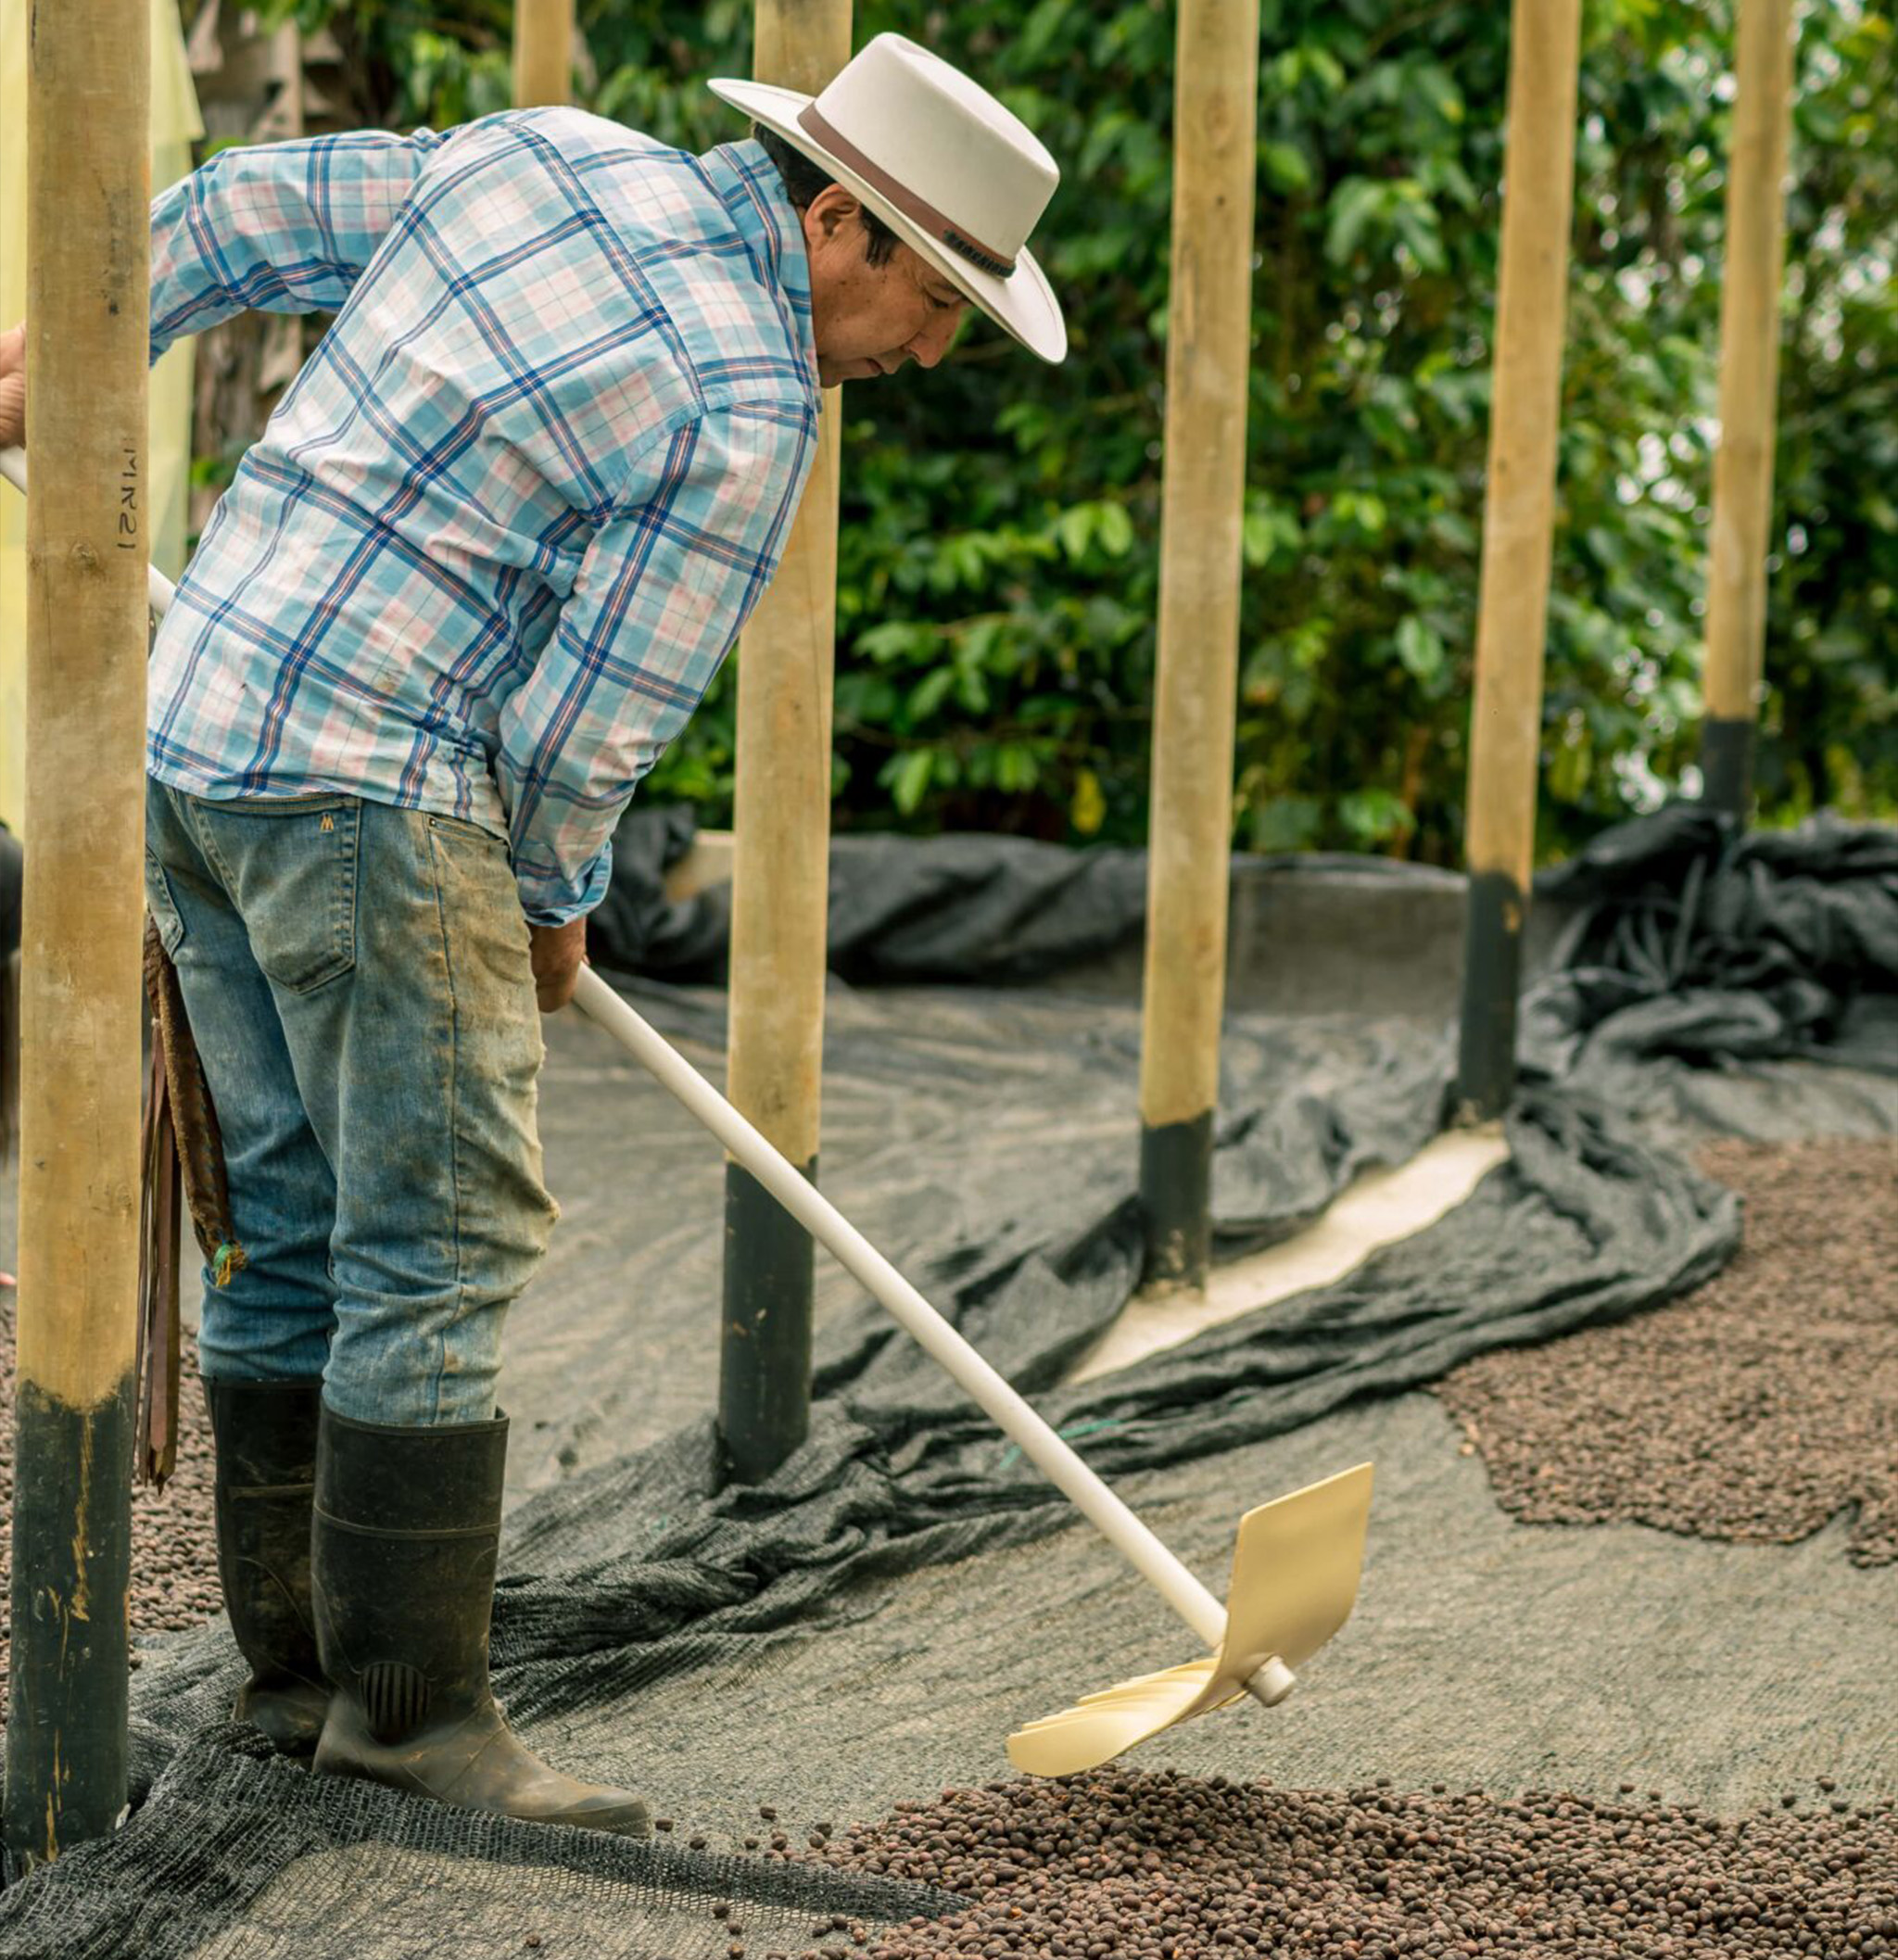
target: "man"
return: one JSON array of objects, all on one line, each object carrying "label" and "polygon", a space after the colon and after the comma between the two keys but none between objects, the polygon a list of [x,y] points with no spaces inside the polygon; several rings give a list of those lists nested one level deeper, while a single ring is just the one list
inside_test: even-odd
[{"label": "man", "polygon": [[[494,1405],[503,1314],[537,1266],[554,1219],[535,1127],[538,1018],[571,997],[587,915],[607,887],[610,834],[636,783],[687,719],[777,565],[813,455],[819,387],[939,361],[970,301],[1050,361],[1066,352],[1059,309],[1024,244],[1058,175],[1024,125],[958,71],[905,39],[874,40],[817,99],[753,83],[713,82],[759,133],[696,158],[575,110],[504,114],[440,134],[355,134],[222,154],[153,206],[152,351],[247,308],[338,315],[235,474],[155,642],[148,717],[147,891],[208,1073],[225,1147],[238,1246],[206,1290],[197,1349],[216,1441],[220,1576],[249,1675],[236,1710],[314,1766],[521,1818],[639,1834],[651,1821],[638,1796],[570,1779],[524,1749],[493,1702],[487,1657],[508,1423]],[[19,440],[18,346],[0,382],[0,443]]]}]

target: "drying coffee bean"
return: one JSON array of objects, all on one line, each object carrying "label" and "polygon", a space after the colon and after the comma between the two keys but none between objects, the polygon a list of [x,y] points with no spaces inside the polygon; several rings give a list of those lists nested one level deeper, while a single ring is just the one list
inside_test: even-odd
[{"label": "drying coffee bean", "polygon": [[654,1819],[654,1828],[661,1832],[670,1832],[675,1827],[675,1820],[669,1817],[660,1817]]},{"label": "drying coffee bean", "polygon": [[1849,1556],[1859,1566],[1898,1562],[1898,1456],[1877,1445],[1898,1401],[1898,1344],[1892,1340],[1890,1273],[1898,1269],[1898,1209],[1889,1200],[1898,1175],[1898,1143],[1829,1139],[1766,1145],[1726,1140],[1700,1152],[1699,1166],[1740,1192],[1745,1206],[1742,1254],[1698,1292],[1620,1324],[1476,1357],[1436,1385],[1449,1413],[1483,1452],[1497,1498],[1514,1518],[1549,1525],[1626,1521],[1719,1540],[1794,1542],[1811,1536],[1841,1511],[1852,1511]]},{"label": "drying coffee bean", "polygon": [[1603,1960],[1627,1954],[1663,1960],[1898,1960],[1898,1815],[1889,1802],[1866,1817],[1790,1814],[1777,1806],[1735,1824],[1675,1802],[1631,1814],[1618,1797],[1599,1802],[1573,1791],[1502,1795],[1396,1792],[1389,1779],[1351,1792],[1304,1790],[1114,1768],[1054,1782],[995,1783],[900,1807],[880,1824],[856,1827],[803,1859],[841,1871],[868,1871],[963,1895],[968,1907],[876,1936],[840,1914],[818,1929],[817,1959],[1111,1960]]}]

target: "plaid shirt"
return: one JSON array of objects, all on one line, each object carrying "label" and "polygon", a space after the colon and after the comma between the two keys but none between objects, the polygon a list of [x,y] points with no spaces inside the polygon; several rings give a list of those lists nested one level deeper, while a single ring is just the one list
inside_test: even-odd
[{"label": "plaid shirt", "polygon": [[605,892],[613,827],[635,787],[691,714],[776,567],[815,451],[818,402],[807,267],[799,221],[763,148],[745,141],[694,157],[582,112],[503,113],[443,133],[350,134],[225,152],[154,203],[151,351],[247,309],[338,314],[221,499],[155,644],[148,722],[148,768],[162,781],[212,799],[335,791],[464,817],[508,837],[527,917],[553,924],[588,912]]}]

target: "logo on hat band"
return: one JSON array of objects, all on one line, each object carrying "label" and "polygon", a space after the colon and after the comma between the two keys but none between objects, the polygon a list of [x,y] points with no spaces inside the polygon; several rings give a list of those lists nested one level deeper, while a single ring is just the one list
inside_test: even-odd
[{"label": "logo on hat band", "polygon": [[941,212],[909,190],[854,145],[825,119],[813,103],[801,109],[796,120],[803,130],[921,229],[984,272],[1006,279],[1016,270],[1016,260],[971,239]]}]

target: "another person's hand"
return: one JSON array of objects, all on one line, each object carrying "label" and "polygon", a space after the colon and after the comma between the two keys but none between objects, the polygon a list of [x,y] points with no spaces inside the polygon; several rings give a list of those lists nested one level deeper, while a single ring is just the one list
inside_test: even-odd
[{"label": "another person's hand", "polygon": [[544,1013],[555,1012],[571,1002],[585,956],[585,920],[583,917],[559,926],[546,927],[530,924],[530,957],[539,1009]]},{"label": "another person's hand", "polygon": [[0,333],[0,449],[25,446],[25,329],[23,324]]}]

